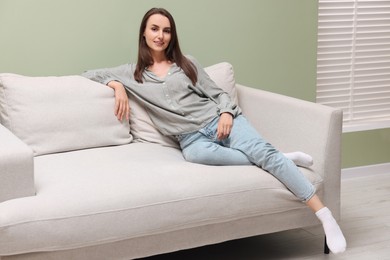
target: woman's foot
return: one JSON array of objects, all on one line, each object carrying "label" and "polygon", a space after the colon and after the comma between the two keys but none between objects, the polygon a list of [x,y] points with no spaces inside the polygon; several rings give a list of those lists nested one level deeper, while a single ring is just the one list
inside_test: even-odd
[{"label": "woman's foot", "polygon": [[339,226],[333,216],[330,210],[326,207],[325,207],[315,212],[316,215],[322,223],[325,232],[326,238],[326,242],[331,252],[335,254],[344,252],[346,249],[346,241],[344,236]]},{"label": "woman's foot", "polygon": [[295,151],[297,152],[285,153],[284,154],[287,158],[291,160],[298,166],[305,167],[309,167],[313,165],[313,158],[309,155],[305,153],[299,151]]}]

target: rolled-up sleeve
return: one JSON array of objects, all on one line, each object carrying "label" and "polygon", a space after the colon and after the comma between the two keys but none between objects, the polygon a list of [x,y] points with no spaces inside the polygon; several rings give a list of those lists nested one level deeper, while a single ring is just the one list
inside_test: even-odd
[{"label": "rolled-up sleeve", "polygon": [[216,85],[216,83],[211,79],[207,73],[199,63],[192,56],[187,57],[192,61],[196,68],[198,73],[198,82],[197,87],[199,87],[203,93],[217,103],[218,111],[219,115],[223,113],[227,112],[231,114],[235,117],[241,113],[239,106],[233,102],[228,93]]},{"label": "rolled-up sleeve", "polygon": [[118,81],[125,85],[126,85],[129,80],[133,78],[132,72],[132,68],[131,64],[125,64],[115,67],[111,68],[107,68],[92,70],[85,71],[82,75],[84,77],[88,78],[92,80],[106,85],[111,81]]}]

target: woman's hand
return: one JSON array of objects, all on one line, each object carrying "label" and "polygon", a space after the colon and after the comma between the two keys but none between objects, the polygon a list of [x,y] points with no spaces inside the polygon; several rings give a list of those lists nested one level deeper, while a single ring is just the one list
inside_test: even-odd
[{"label": "woman's hand", "polygon": [[231,131],[233,124],[233,116],[229,113],[222,113],[219,120],[217,130],[217,136],[218,140],[222,140],[227,138],[229,135]]},{"label": "woman's hand", "polygon": [[107,85],[115,90],[115,106],[114,111],[115,115],[119,121],[123,121],[122,120],[124,116],[127,120],[129,120],[130,114],[130,110],[127,93],[122,83],[121,83],[117,81],[110,81]]}]

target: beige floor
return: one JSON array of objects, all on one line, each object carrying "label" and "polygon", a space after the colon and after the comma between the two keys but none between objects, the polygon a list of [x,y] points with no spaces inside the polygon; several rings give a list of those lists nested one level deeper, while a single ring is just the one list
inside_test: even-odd
[{"label": "beige floor", "polygon": [[232,260],[277,259],[317,259],[390,260],[390,173],[363,177],[342,179],[342,214],[340,223],[347,240],[348,248],[345,253],[338,255],[323,255],[323,232],[321,227],[306,229],[300,229],[232,241],[219,244],[147,258],[143,260],[207,260],[211,259]]}]

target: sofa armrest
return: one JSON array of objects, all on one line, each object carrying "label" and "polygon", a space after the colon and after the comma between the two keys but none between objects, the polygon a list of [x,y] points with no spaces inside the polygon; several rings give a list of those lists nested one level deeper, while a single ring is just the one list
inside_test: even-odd
[{"label": "sofa armrest", "polygon": [[34,178],[33,151],[24,143],[6,128],[0,124],[0,202],[2,202],[11,199],[28,196],[35,195]]},{"label": "sofa armrest", "polygon": [[238,97],[239,102],[244,114],[265,139],[271,143],[282,152],[301,151],[305,152],[313,156],[314,164],[311,169],[323,178],[324,184],[321,192],[321,196],[324,202],[332,211],[336,218],[339,218],[340,204],[340,186],[341,162],[342,111],[322,105],[282,95],[247,87],[241,85],[237,85]]}]

